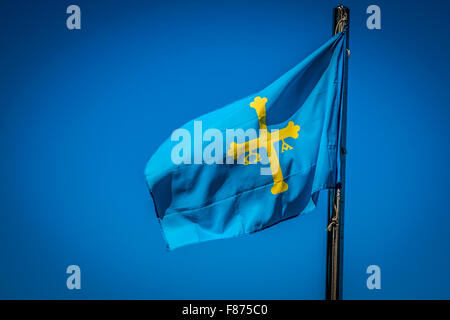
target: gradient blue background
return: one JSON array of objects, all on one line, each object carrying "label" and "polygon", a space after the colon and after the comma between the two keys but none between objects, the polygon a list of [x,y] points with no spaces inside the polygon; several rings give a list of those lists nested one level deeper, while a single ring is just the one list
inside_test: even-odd
[{"label": "gradient blue background", "polygon": [[[334,1],[226,1],[1,1],[0,8],[0,298],[73,299],[85,298],[214,299],[323,299],[325,290],[326,193],[313,213],[246,237],[198,244],[167,253],[142,172],[148,159],[171,131],[191,119],[263,88],[330,38],[332,8],[341,3]],[[344,266],[344,299],[413,299],[450,298],[449,182],[450,90],[449,1],[359,1],[345,1],[351,12],[348,129],[347,191]],[[83,29],[71,31],[66,28],[66,7],[72,3],[81,6]],[[77,263],[82,269],[82,291],[66,289],[66,266]],[[365,9],[372,3],[382,7],[382,30],[367,30]],[[372,264],[381,266],[382,289],[370,291],[366,286],[366,267]]]}]

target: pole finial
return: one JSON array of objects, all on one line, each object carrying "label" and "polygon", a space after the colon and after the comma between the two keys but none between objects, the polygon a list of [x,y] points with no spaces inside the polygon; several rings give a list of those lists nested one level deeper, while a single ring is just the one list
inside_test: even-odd
[{"label": "pole finial", "polygon": [[335,34],[339,33],[343,31],[345,26],[348,24],[349,16],[349,10],[346,6],[340,5],[334,9],[334,30],[333,34]]}]

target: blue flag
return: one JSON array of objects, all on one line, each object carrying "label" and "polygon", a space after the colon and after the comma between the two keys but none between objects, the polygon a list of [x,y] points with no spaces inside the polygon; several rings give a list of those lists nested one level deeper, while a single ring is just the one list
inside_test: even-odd
[{"label": "blue flag", "polygon": [[172,136],[162,144],[148,162],[145,172],[148,186],[154,202],[157,215],[169,249],[203,241],[232,237],[257,231],[311,210],[315,207],[320,190],[334,188],[340,180],[339,167],[340,134],[346,60],[346,30],[334,36],[307,58],[263,90],[189,122],[173,132]]}]

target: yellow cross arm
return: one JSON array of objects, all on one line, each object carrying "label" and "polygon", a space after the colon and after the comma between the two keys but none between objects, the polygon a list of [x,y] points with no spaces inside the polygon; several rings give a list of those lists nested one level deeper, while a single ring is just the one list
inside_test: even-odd
[{"label": "yellow cross arm", "polygon": [[[290,121],[286,127],[278,131],[278,139],[276,139],[272,138],[272,144],[273,143],[277,142],[277,141],[286,139],[287,138],[292,138],[297,139],[299,135],[298,132],[300,130],[300,126],[298,125],[294,125],[294,121]],[[272,137],[276,134],[274,132],[270,135],[272,135]]]},{"label": "yellow cross arm", "polygon": [[[244,143],[238,143],[232,142],[227,152],[227,156],[233,156],[235,160],[240,157],[244,153],[252,151],[261,147],[267,147],[265,141],[261,141],[261,137]],[[268,134],[268,136],[262,134],[262,138],[267,141],[271,141],[272,144],[281,140],[288,138],[292,138],[297,139],[299,135],[298,132],[300,130],[300,126],[295,124],[291,120],[286,127],[277,131]],[[276,136],[278,132],[278,137]]]}]

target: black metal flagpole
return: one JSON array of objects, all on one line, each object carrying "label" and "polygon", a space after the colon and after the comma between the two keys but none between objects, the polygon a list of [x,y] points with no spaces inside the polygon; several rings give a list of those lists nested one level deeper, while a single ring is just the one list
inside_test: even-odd
[{"label": "black metal flagpole", "polygon": [[[347,104],[347,59],[345,59],[344,68],[343,101],[341,114],[342,116],[341,122],[342,126],[341,131],[341,149],[339,153],[341,164],[341,182],[335,188],[329,191],[328,216],[327,256],[326,279],[326,300],[338,300],[342,298],[343,252],[343,228],[344,224],[345,172],[346,138]],[[350,13],[348,8],[341,5],[335,8],[333,12],[333,35],[342,31],[345,25],[349,24]],[[348,45],[349,41],[347,31],[347,46],[346,50],[349,55]]]}]

